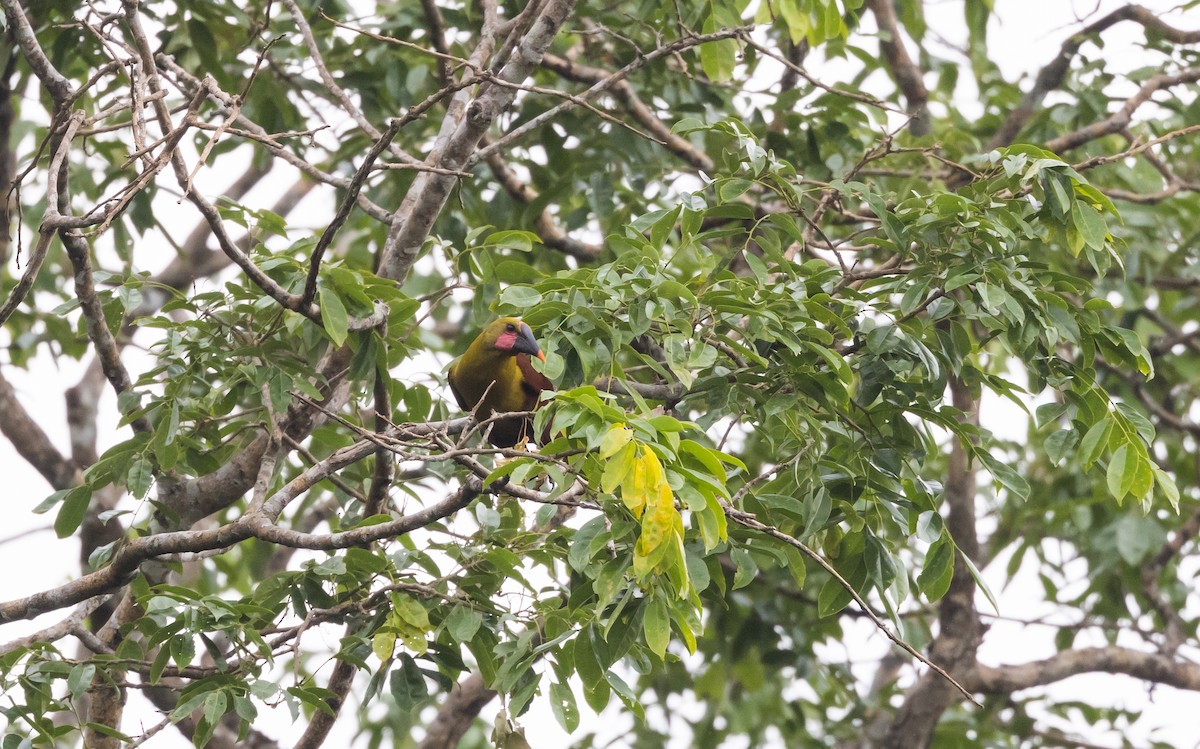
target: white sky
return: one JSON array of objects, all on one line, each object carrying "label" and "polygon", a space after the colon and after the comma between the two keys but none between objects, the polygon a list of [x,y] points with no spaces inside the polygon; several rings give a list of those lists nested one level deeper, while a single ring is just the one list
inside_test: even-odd
[{"label": "white sky", "polygon": [[[49,529],[53,518],[29,512],[52,490],[4,441],[0,439],[0,471],[11,488],[9,522],[0,531],[0,568],[11,571],[0,578],[0,599],[8,600],[62,583],[78,575],[78,541],[58,541]],[[1124,737],[1138,747],[1153,739],[1183,747],[1200,745],[1196,714],[1200,696],[1160,685],[1151,691],[1127,676],[1085,675],[1054,685],[1047,691],[1059,698],[1145,710],[1144,720],[1120,733],[1103,734],[1056,719],[1045,724],[1076,732],[1104,746],[1118,747]],[[1124,3],[1107,0],[996,0],[997,14],[989,28],[992,53],[1008,77],[1024,75],[1026,88],[1032,75],[1057,52],[1064,38],[1079,27],[1078,18],[1093,20]],[[29,373],[5,366],[5,373],[24,402],[63,452],[68,452],[62,391],[77,382],[82,368],[74,362],[41,358]],[[994,621],[979,654],[989,664],[1024,661],[1054,653],[1051,628],[1028,628],[1006,621]],[[999,597],[1003,616],[1028,620],[1052,613],[1043,603],[1034,568],[1026,565],[1012,584],[1001,590],[1005,559],[999,559],[984,574]],[[851,660],[861,688],[869,682],[875,660],[889,645],[868,622],[847,623],[848,636],[843,646],[827,648],[830,659]],[[1144,58],[1136,46],[1143,33],[1134,24],[1122,24],[1106,32],[1104,54],[1127,70],[1143,66]],[[570,741],[551,716],[547,699],[537,698],[532,711],[521,720],[534,747],[564,746]],[[957,44],[966,37],[961,0],[929,3],[928,23],[941,37]],[[985,425],[1005,438],[1023,439],[1025,426],[1018,411],[986,396],[983,405]],[[610,710],[601,718],[592,714],[575,685],[583,721],[577,734],[592,730],[616,740],[612,747],[627,746],[619,738],[633,718]],[[316,190],[292,220],[319,228],[333,211],[327,191]],[[265,711],[256,725],[290,745],[303,726],[290,726],[286,708],[269,712]],[[1166,21],[1182,28],[1200,28],[1200,13],[1182,14],[1171,0],[1146,0],[1143,4],[1159,12]],[[69,612],[60,610],[30,622],[19,622],[0,627],[0,643],[60,620]],[[137,734],[139,719],[148,728],[159,719],[143,702],[128,713],[125,731]],[[328,746],[344,745],[352,735],[353,707],[348,707]],[[229,177],[201,172],[197,187],[211,196],[219,194]],[[278,184],[265,184],[246,198],[247,205],[267,205]],[[154,739],[154,747],[191,746],[170,729]],[[809,69],[822,78],[837,77],[836,69],[811,58]],[[977,105],[970,97],[968,74],[959,77],[964,89],[960,106],[968,113]],[[103,448],[123,438],[108,422]],[[191,226],[196,217],[181,207],[179,226]],[[670,707],[692,715],[697,707],[684,701]],[[670,745],[684,748],[691,744],[686,735],[676,735]],[[114,399],[107,395],[100,412],[114,412]],[[747,746],[736,740],[726,743],[728,749]],[[496,706],[495,702],[484,713],[489,722]],[[1088,43],[1084,51],[1095,54],[1096,48]],[[781,737],[774,746],[787,746]],[[332,646],[337,636],[326,637]]]}]

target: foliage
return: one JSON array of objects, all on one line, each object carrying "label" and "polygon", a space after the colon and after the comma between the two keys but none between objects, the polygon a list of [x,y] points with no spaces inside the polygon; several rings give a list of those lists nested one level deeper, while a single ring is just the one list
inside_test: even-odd
[{"label": "foliage", "polygon": [[[629,746],[664,746],[669,724],[686,723],[694,746],[715,748],[731,737],[790,746],[1062,746],[1056,731],[1119,728],[1137,717],[1028,689],[1094,670],[1200,689],[1200,670],[1186,656],[1198,622],[1185,578],[1197,529],[1195,251],[1195,37],[1130,8],[1093,21],[1033,83],[1005,80],[986,42],[990,3],[966,3],[966,66],[930,38],[921,4],[842,0],[528,5],[414,4],[136,2],[88,4],[3,0],[14,56],[7,70],[8,167],[21,224],[0,274],[8,373],[91,363],[71,398],[94,405],[70,414],[71,455],[59,454],[1,378],[0,429],[53,488],[35,511],[50,514],[58,538],[80,537],[88,562],[74,583],[0,604],[0,622],[76,607],[72,625],[0,647],[7,746],[122,746],[153,735],[126,714],[125,684],[135,684],[195,746],[279,746],[262,717],[288,711],[306,748],[321,745],[336,717],[365,746],[525,745],[526,711],[543,703],[578,747],[600,745],[592,712],[632,713]],[[553,438],[534,452],[490,449],[446,397],[443,366],[495,315],[519,315],[536,330],[556,392],[536,414]],[[1029,564],[1037,570],[1059,654],[1022,670],[976,657],[1002,590]],[[1141,25],[1148,66],[1121,75],[1084,44],[1120,21]],[[899,643],[870,686],[828,646],[858,639],[863,618]],[[491,694],[503,703],[489,740],[477,715]],[[854,71],[841,82],[805,69],[814,60]],[[1028,439],[1011,443],[994,426],[1027,419]],[[958,108],[968,84],[979,90],[979,116]],[[1156,115],[1137,111],[1154,94]]]}]

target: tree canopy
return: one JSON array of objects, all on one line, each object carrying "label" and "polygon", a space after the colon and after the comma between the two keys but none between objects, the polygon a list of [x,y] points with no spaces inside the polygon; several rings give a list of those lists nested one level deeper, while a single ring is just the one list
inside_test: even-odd
[{"label": "tree canopy", "polygon": [[[539,747],[526,711],[546,705],[576,747],[607,745],[599,716],[632,715],[622,746],[1038,747],[1118,739],[1140,716],[1054,687],[1078,674],[1123,674],[1144,689],[1200,690],[1197,436],[1200,26],[1115,2],[1051,31],[1048,59],[1032,78],[1006,75],[990,2],[923,3],[888,0],[399,2],[155,0],[2,0],[8,41],[0,84],[0,175],[6,231],[0,245],[0,432],[48,488],[12,497],[13,513],[46,513],[58,538],[45,553],[81,553],[72,580],[36,591],[11,575],[0,624],[42,618],[0,645],[5,749],[27,746],[285,746]],[[511,314],[530,324],[547,358],[536,364],[557,386],[536,411],[536,448],[492,448],[483,424],[456,408],[445,386],[446,366],[490,320]],[[47,423],[30,383],[57,367],[80,372],[65,393],[66,423]],[[1012,584],[1047,613],[1023,620],[996,597]],[[1134,30],[1137,65],[1107,58],[1105,41]],[[1010,642],[1052,641],[1054,652],[988,651],[1003,624]],[[965,38],[944,40],[931,14],[954,13]]]}]

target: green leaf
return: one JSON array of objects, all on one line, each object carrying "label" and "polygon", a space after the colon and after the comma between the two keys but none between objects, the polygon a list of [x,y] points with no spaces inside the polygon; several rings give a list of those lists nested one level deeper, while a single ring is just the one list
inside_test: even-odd
[{"label": "green leaf", "polygon": [[[701,44],[699,51],[702,68],[706,76],[711,80],[718,83],[731,80],[736,66],[737,56],[739,48],[737,42],[732,39],[722,39]],[[714,15],[709,15],[704,24],[704,33],[714,33],[721,27]]]},{"label": "green leaf", "polygon": [[502,247],[523,252],[531,252],[534,244],[540,242],[541,238],[532,232],[520,230],[505,230],[491,233],[486,237],[483,246]]},{"label": "green leaf", "polygon": [[605,677],[609,684],[616,693],[626,707],[640,720],[645,720],[645,712],[644,708],[638,700],[637,693],[617,674],[611,671],[606,673]]},{"label": "green leaf", "polygon": [[749,552],[742,548],[733,548],[730,553],[731,558],[736,566],[733,585],[734,590],[747,586],[755,579],[758,573],[758,566]]},{"label": "green leaf", "polygon": [[959,552],[964,563],[978,587],[984,594],[996,614],[1000,613],[995,597],[978,569],[972,560],[966,555]]},{"label": "green leaf", "polygon": [[54,524],[54,529],[58,538],[65,538],[72,535],[80,526],[86,514],[92,494],[92,489],[85,484],[68,490],[63,497],[62,505],[56,517]]},{"label": "green leaf", "polygon": [[398,657],[398,667],[393,669],[389,677],[389,691],[398,708],[406,712],[411,711],[418,703],[427,698],[429,693],[426,681],[414,659],[405,652]]},{"label": "green leaf", "polygon": [[51,509],[59,503],[72,490],[67,489],[54,492],[33,508],[32,512],[36,514],[43,514]]},{"label": "green leaf", "polygon": [[141,499],[145,497],[153,480],[153,466],[150,460],[142,457],[132,463],[126,477],[126,486],[131,494],[136,498]]},{"label": "green leaf", "polygon": [[348,334],[348,328],[349,322],[347,310],[338,295],[330,289],[324,286],[319,286],[318,290],[321,310],[321,318],[323,327],[333,343],[340,347],[345,341]]},{"label": "green leaf", "polygon": [[986,452],[977,453],[989,471],[997,481],[1019,499],[1024,500],[1028,498],[1030,491],[1030,487],[1026,479],[1009,465],[996,459]]},{"label": "green leaf", "polygon": [[1054,465],[1061,465],[1069,453],[1074,447],[1073,441],[1076,433],[1069,429],[1060,429],[1049,435],[1044,442],[1044,448],[1047,456]]},{"label": "green leaf", "polygon": [[203,710],[203,715],[209,724],[215,725],[225,713],[228,706],[228,697],[224,691],[215,691],[209,693],[205,699]]},{"label": "green leaf", "polygon": [[1153,463],[1150,463],[1156,483],[1170,504],[1173,510],[1178,514],[1180,510],[1179,499],[1180,501],[1180,492],[1172,476]]},{"label": "green leaf", "polygon": [[482,624],[482,615],[479,611],[464,605],[456,605],[445,620],[446,629],[452,637],[459,642],[468,642],[473,638]]},{"label": "green leaf", "polygon": [[406,595],[393,598],[394,610],[403,621],[422,631],[428,631],[429,627],[428,613],[426,609],[412,597]]},{"label": "green leaf", "polygon": [[937,511],[932,510],[923,512],[919,515],[916,530],[918,538],[929,543],[935,543],[942,535],[944,527],[941,515]]},{"label": "green leaf", "polygon": [[[812,31],[812,23],[807,13],[799,7],[799,0],[779,0],[774,6],[779,14],[783,19],[788,30],[790,40],[793,45],[799,44]],[[763,3],[760,10],[768,10],[773,6],[769,3]]]},{"label": "green leaf", "polygon": [[1107,229],[1103,218],[1099,212],[1091,206],[1078,200],[1072,204],[1072,220],[1074,225],[1079,231],[1086,246],[1099,251],[1104,248],[1107,236]]},{"label": "green leaf", "polygon": [[938,600],[947,592],[953,576],[955,549],[953,543],[947,536],[943,536],[931,546],[926,555],[923,569],[917,578],[917,585],[931,603]]},{"label": "green leaf", "polygon": [[829,578],[822,586],[818,594],[818,615],[823,618],[831,616],[841,611],[854,599],[851,593],[847,590],[842,582],[834,578]]},{"label": "green leaf", "polygon": [[1079,447],[1079,456],[1084,468],[1089,468],[1100,456],[1108,444],[1110,434],[1113,428],[1114,420],[1110,417],[1106,417],[1092,425],[1081,441]]},{"label": "green leaf", "polygon": [[67,680],[68,690],[72,698],[78,699],[81,696],[90,688],[96,673],[96,668],[95,664],[89,663],[79,663],[72,667]]},{"label": "green leaf", "polygon": [[1106,474],[1107,486],[1113,497],[1119,501],[1129,494],[1135,480],[1138,467],[1138,457],[1136,451],[1130,443],[1126,443],[1119,446],[1111,456]]},{"label": "green leaf", "polygon": [[572,733],[578,728],[580,717],[574,694],[568,685],[558,682],[552,682],[550,686],[550,695],[552,712],[560,725],[567,733]]},{"label": "green leaf", "polygon": [[574,663],[584,689],[585,700],[594,711],[598,712],[604,709],[610,698],[610,689],[605,677],[605,671],[598,662],[595,649],[590,641],[589,631],[585,629],[574,640]]},{"label": "green leaf", "polygon": [[530,308],[538,304],[542,299],[542,294],[532,287],[521,285],[515,285],[507,287],[501,291],[499,298],[501,303],[506,304],[522,309]]},{"label": "green leaf", "polygon": [[670,623],[667,605],[665,600],[661,598],[655,598],[647,604],[643,620],[643,629],[645,634],[647,646],[661,659],[665,657],[665,653],[670,639]]}]

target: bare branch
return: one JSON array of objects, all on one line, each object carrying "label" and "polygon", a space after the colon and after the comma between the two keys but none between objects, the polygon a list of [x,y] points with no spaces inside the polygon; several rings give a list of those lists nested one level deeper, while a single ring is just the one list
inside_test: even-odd
[{"label": "bare branch", "polygon": [[[628,112],[670,151],[690,166],[701,171],[712,172],[714,168],[712,160],[689,141],[674,133],[638,96],[628,80],[624,79],[612,84],[612,91]],[[543,57],[543,66],[561,76],[570,80],[592,84],[599,84],[612,74],[606,70],[588,66],[548,53]]]},{"label": "bare branch", "polygon": [[306,281],[304,292],[298,304],[304,308],[315,300],[317,289],[317,283],[322,257],[336,235],[349,216],[378,156],[388,145],[399,131],[401,124],[401,120],[394,120],[380,136],[364,158],[351,181],[335,216],[322,233],[312,252],[309,271]]},{"label": "bare branch", "polygon": [[948,672],[932,660],[923,655],[911,645],[894,633],[890,627],[881,619],[875,613],[854,587],[823,557],[805,544],[769,525],[762,523],[751,513],[740,510],[725,502],[721,502],[729,519],[743,526],[760,532],[794,547],[816,563],[838,582],[884,635],[895,644],[918,660],[931,668],[934,673],[925,676],[957,689],[964,697],[974,702],[974,696]]},{"label": "bare branch", "polygon": [[1066,77],[1071,61],[1083,44],[1119,22],[1127,20],[1137,22],[1146,28],[1155,30],[1160,36],[1176,44],[1190,44],[1200,40],[1200,31],[1190,32],[1175,29],[1164,22],[1155,14],[1142,6],[1131,4],[1122,6],[1074,34],[1063,43],[1057,56],[1039,71],[1032,88],[1027,92],[1020,105],[1011,111],[1008,117],[987,145],[988,149],[1009,145],[1034,114],[1040,109],[1045,98],[1049,93],[1060,88]]},{"label": "bare branch", "polygon": [[0,645],[0,655],[5,655],[19,649],[30,647],[36,644],[52,643],[68,635],[72,635],[95,610],[106,601],[104,597],[95,597],[78,605],[70,615],[55,624],[28,635]]},{"label": "bare branch", "polygon": [[1149,653],[1118,646],[1067,649],[1045,659],[1017,665],[1005,665],[993,667],[978,665],[971,676],[970,683],[973,688],[986,693],[1006,693],[1054,683],[1079,674],[1094,673],[1124,674],[1146,681],[1193,691],[1200,691],[1200,665],[1157,653]]},{"label": "bare branch", "polygon": [[1064,152],[1106,135],[1120,132],[1130,124],[1133,115],[1140,106],[1148,101],[1156,91],[1186,83],[1194,83],[1200,79],[1200,67],[1194,67],[1172,74],[1160,74],[1148,79],[1132,97],[1113,115],[1046,142],[1043,147],[1057,153]]},{"label": "bare branch", "polygon": [[15,37],[17,43],[31,68],[59,107],[63,106],[75,96],[75,90],[70,81],[57,71],[44,53],[29,22],[18,0],[1,0],[8,25]]},{"label": "bare branch", "polygon": [[[576,99],[587,100],[613,87],[634,72],[657,60],[674,55],[682,51],[710,42],[725,39],[743,37],[749,30],[745,27],[733,27],[719,30],[711,33],[686,37],[664,45],[636,59],[576,96]],[[568,109],[573,108],[576,103],[572,100],[568,100],[534,117],[495,141],[487,147],[480,149],[468,159],[468,164],[474,164],[486,158],[493,151],[502,150]]]},{"label": "bare branch", "polygon": [[931,126],[928,110],[928,91],[923,81],[922,71],[909,55],[901,37],[893,0],[870,0],[870,6],[880,30],[880,49],[906,101],[908,114],[913,115],[907,126],[914,136],[928,135]]},{"label": "bare branch", "polygon": [[58,450],[29,414],[5,377],[0,371],[0,430],[21,456],[57,490],[70,489],[76,479],[76,469]]}]

